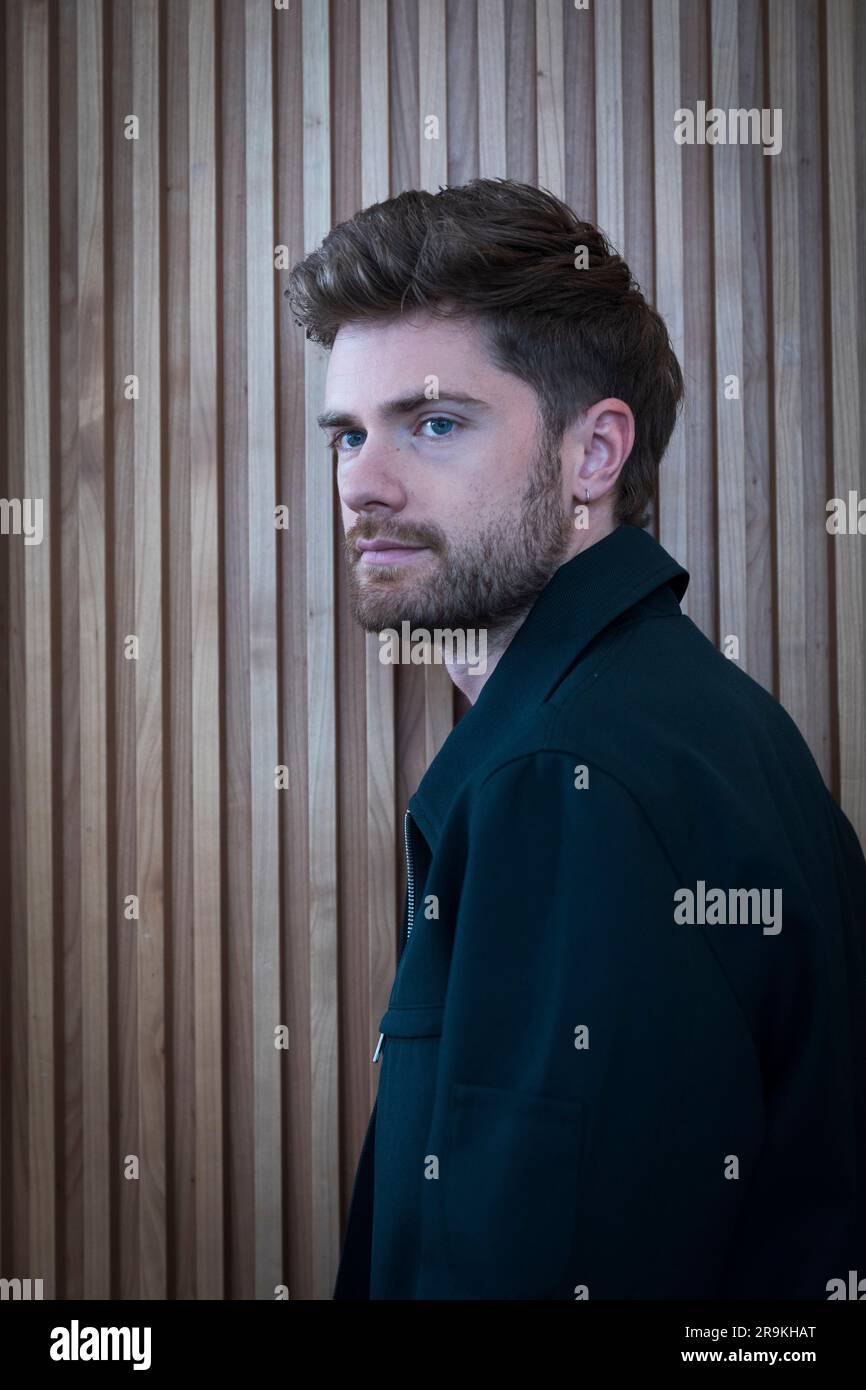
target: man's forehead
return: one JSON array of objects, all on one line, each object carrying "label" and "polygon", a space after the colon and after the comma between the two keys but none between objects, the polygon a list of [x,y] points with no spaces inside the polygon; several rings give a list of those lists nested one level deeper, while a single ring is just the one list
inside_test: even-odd
[{"label": "man's forehead", "polygon": [[346,324],[337,334],[328,365],[323,423],[362,404],[365,410],[389,416],[407,412],[421,405],[447,400],[474,408],[483,408],[496,393],[495,378],[505,375],[489,359],[482,344],[465,322],[443,321],[428,315],[384,322]]}]

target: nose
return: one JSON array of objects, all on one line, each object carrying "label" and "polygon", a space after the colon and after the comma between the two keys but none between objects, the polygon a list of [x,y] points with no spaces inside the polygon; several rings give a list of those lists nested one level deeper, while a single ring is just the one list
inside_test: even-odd
[{"label": "nose", "polygon": [[376,435],[371,432],[357,452],[343,464],[338,461],[337,480],[338,491],[343,506],[356,513],[383,508],[398,514],[405,506],[408,499],[406,472],[409,456],[384,435]]}]

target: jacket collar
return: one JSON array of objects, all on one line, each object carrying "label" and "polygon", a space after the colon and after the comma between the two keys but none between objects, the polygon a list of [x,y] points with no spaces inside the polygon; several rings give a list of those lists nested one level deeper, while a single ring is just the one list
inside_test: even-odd
[{"label": "jacket collar", "polygon": [[689,575],[646,530],[623,524],[558,568],[510,642],[475,702],[446,738],[407,806],[432,848],[457,791],[505,733],[514,729],[517,718],[531,714],[547,697],[596,636],[638,602],[667,584],[679,602],[689,582]]}]

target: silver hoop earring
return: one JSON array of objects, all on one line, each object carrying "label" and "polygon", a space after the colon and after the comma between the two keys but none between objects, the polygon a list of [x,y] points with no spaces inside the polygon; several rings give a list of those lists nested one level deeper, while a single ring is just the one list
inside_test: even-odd
[{"label": "silver hoop earring", "polygon": [[586,500],[588,504],[590,500],[590,493],[588,489],[585,489]]}]

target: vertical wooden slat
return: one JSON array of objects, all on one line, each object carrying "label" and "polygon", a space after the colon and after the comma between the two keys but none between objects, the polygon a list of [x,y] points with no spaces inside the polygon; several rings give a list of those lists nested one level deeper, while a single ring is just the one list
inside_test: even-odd
[{"label": "vertical wooden slat", "polygon": [[219,540],[217,439],[216,317],[215,98],[215,0],[189,0],[189,136],[190,192],[189,233],[190,339],[190,482],[192,633],[192,767],[194,998],[195,1015],[196,1297],[217,1298],[223,1295],[223,1180],[222,1145],[215,1141],[222,1131],[222,1094],[220,830]]},{"label": "vertical wooden slat", "polygon": [[[768,282],[771,271],[769,256],[762,250],[760,254],[745,254],[741,264],[743,283],[743,373],[744,464],[747,490],[746,504],[747,592],[747,641],[744,662],[750,674],[769,690],[773,690],[773,623],[772,534],[771,530],[770,381],[771,366],[769,341]],[[764,55],[763,0],[738,0],[739,107],[760,109],[764,102]],[[758,154],[741,165],[740,191],[743,247],[765,248],[767,244],[766,184],[770,159]]]},{"label": "vertical wooden slat", "polygon": [[[9,1128],[4,1176],[10,1199],[6,1205],[5,1252],[13,1262],[30,1265],[29,1078],[28,949],[27,756],[26,605],[25,566],[31,548],[5,544],[9,580],[9,737],[7,742],[10,783],[20,794],[10,796],[10,869],[8,956],[9,976],[7,997],[10,1058],[8,1089],[3,1098],[7,1109]],[[9,381],[6,437],[9,498],[26,496],[25,463],[25,334],[23,289],[25,225],[23,130],[25,105],[23,3],[6,6],[6,39],[8,60],[6,114],[8,124],[6,193],[8,198],[6,286],[9,294],[6,309]]]},{"label": "vertical wooden slat", "polygon": [[794,114],[797,108],[796,69],[796,28],[789,5],[777,0],[769,0],[768,21],[769,106],[781,108],[784,122],[781,152],[773,156],[770,173],[773,259],[772,290],[776,512],[777,627],[779,662],[779,698],[805,735],[809,729],[804,672],[807,654],[807,601],[802,554],[805,502],[801,422],[800,345],[800,252],[798,190],[798,158]]},{"label": "vertical wooden slat", "polygon": [[[21,378],[10,349],[13,333],[12,287],[16,267],[13,261],[19,224],[10,168],[10,133],[14,126],[14,77],[10,55],[13,50],[16,16],[11,5],[0,11],[0,69],[4,78],[4,88],[0,95],[0,188],[8,213],[0,222],[0,441],[0,496],[15,496],[15,483],[10,461],[12,439],[15,427],[13,394]],[[12,856],[15,820],[12,811],[12,751],[10,746],[13,715],[12,698],[12,668],[16,644],[12,635],[12,552],[9,548],[0,551],[0,649],[5,659],[0,662],[0,877],[7,885],[6,900],[10,923],[14,918],[17,891],[16,870]],[[0,931],[0,1055],[5,1063],[0,1068],[0,1262],[11,1267],[12,1224],[9,1217],[15,1172],[10,1164],[12,1079],[15,1063],[11,1033],[12,1011],[12,930]]]},{"label": "vertical wooden slat", "polygon": [[[419,17],[416,0],[389,0],[389,129],[391,193],[420,186],[421,107],[418,87],[420,62]],[[415,791],[429,763],[425,725],[426,673],[422,666],[401,666],[395,670],[397,770],[397,809],[400,820],[397,849],[401,870],[401,886],[405,876],[402,837],[402,819],[408,800]]]},{"label": "vertical wooden slat", "polygon": [[[63,1298],[81,1298],[83,1273],[83,1059],[81,873],[82,851],[81,796],[81,704],[78,572],[79,568],[78,483],[81,471],[78,440],[79,368],[79,327],[78,296],[73,292],[60,298],[50,329],[53,348],[51,368],[57,377],[53,486],[58,552],[54,574],[54,627],[63,682],[60,688],[54,675],[54,730],[61,782],[60,798],[54,805],[57,844],[56,873],[56,946],[57,1018],[63,1028],[63,1042],[57,1037],[57,1146],[58,1225],[57,1230],[57,1291]],[[72,290],[78,286],[78,87],[78,48],[74,7],[60,3],[51,30],[51,84],[55,88],[53,129],[57,132],[51,183],[51,244],[58,247],[53,269]]]},{"label": "vertical wooden slat", "polygon": [[81,1298],[84,1272],[83,1099],[83,1027],[82,966],[84,945],[81,916],[81,818],[79,521],[78,516],[80,469],[78,414],[81,394],[79,375],[79,302],[76,292],[79,274],[77,154],[77,28],[74,8],[59,5],[52,27],[50,65],[54,107],[53,132],[52,244],[58,248],[54,271],[72,292],[51,301],[56,305],[50,330],[53,343],[52,373],[56,373],[55,461],[52,468],[56,525],[52,528],[56,543],[54,623],[62,681],[53,680],[62,791],[54,809],[58,837],[55,952],[57,996],[56,1019],[62,1026],[62,1039],[55,1034],[60,1062],[56,1072],[58,1145],[57,1150],[58,1201],[63,1207],[58,1226],[57,1289],[61,1298]]},{"label": "vertical wooden slat", "polygon": [[[418,0],[419,140],[420,186],[434,193],[448,184],[446,49],[446,25],[445,0]],[[426,762],[430,764],[453,726],[452,701],[452,684],[444,665],[431,664],[424,666],[424,729]],[[430,138],[432,131],[431,117],[438,119],[438,138]]]},{"label": "vertical wooden slat", "polygon": [[273,113],[271,33],[272,11],[253,0],[247,0],[245,11],[247,268],[247,413],[249,538],[249,637],[253,967],[253,1048],[254,1066],[256,1298],[272,1298],[275,1285],[281,1282],[280,1090],[279,1061],[284,1054],[275,1047],[275,1028],[281,1023],[279,989],[279,899],[277,769],[280,759],[278,750],[276,540],[274,525],[276,429],[275,420]]},{"label": "vertical wooden slat", "polygon": [[[688,561],[690,582],[687,594],[689,614],[701,630],[715,637],[717,626],[717,602],[716,491],[713,405],[715,349],[712,330],[712,316],[705,307],[713,302],[712,255],[712,171],[713,147],[696,142],[695,146],[678,147],[682,166],[682,213],[683,277],[680,294],[684,312],[684,338],[682,362],[688,386],[688,403],[683,417],[686,466],[686,527],[688,536],[702,536],[702,545],[692,548]],[[707,94],[711,81],[711,40],[709,7],[689,1],[682,6],[681,49],[682,105],[692,109]]]},{"label": "vertical wooden slat", "polygon": [[[445,0],[446,8],[446,78],[448,184],[456,186],[479,177],[479,18],[476,0]],[[504,70],[500,75],[504,93]],[[501,132],[504,146],[505,129],[504,123]],[[504,173],[504,162],[497,173]]]},{"label": "vertical wooden slat", "polygon": [[134,663],[136,715],[136,859],[140,917],[137,924],[140,1205],[140,1289],[142,1298],[166,1297],[166,1149],[164,1050],[164,951],[163,738],[161,430],[160,269],[159,0],[140,0],[133,12],[133,109],[140,122],[140,139],[130,142],[133,165],[133,219],[135,246],[132,268],[135,370],[141,392],[134,411],[135,571],[135,629],[139,642],[139,659]]},{"label": "vertical wooden slat", "polygon": [[163,381],[171,384],[165,395],[164,424],[166,442],[165,541],[169,622],[164,656],[172,676],[166,683],[166,848],[170,864],[166,905],[167,1055],[168,1224],[169,1228],[168,1297],[186,1300],[197,1297],[196,1202],[188,1196],[196,1190],[196,1049],[194,891],[193,734],[193,584],[191,564],[190,405],[190,155],[189,130],[190,22],[188,3],[165,7],[164,65],[161,101],[165,124],[163,183],[166,190],[163,229],[164,295],[165,299]]},{"label": "vertical wooden slat", "polygon": [[[858,213],[855,152],[859,129],[855,117],[854,0],[828,0],[826,11],[827,112],[828,128],[826,138],[829,195],[830,345],[832,368],[832,496],[848,501],[852,491],[858,499],[866,495],[866,472],[863,462],[862,397],[860,387],[862,366],[857,314],[862,238],[858,238]],[[861,534],[830,536],[835,578],[836,657],[837,670],[840,802],[866,846],[866,652],[864,648],[864,590],[866,586],[866,562]]]},{"label": "vertical wooden slat", "polygon": [[[324,396],[326,354],[317,344],[305,344],[305,407],[308,448],[306,504],[307,543],[309,790],[311,1039],[312,1072],[313,1276],[315,1297],[327,1298],[334,1284],[339,1240],[338,1045],[336,983],[336,787],[334,633],[333,479],[321,465],[321,444],[315,420]],[[330,228],[330,154],[329,25],[327,0],[315,0],[304,8],[304,238],[307,251],[317,245]]]},{"label": "vertical wooden slat", "polygon": [[220,241],[223,246],[220,311],[223,370],[221,411],[225,469],[223,480],[223,567],[225,663],[224,672],[225,716],[225,845],[232,847],[224,860],[226,943],[226,1126],[232,1137],[226,1156],[228,1209],[226,1237],[227,1297],[255,1298],[257,1095],[254,1058],[255,1002],[253,987],[252,834],[250,746],[250,636],[248,482],[247,312],[246,308],[247,256],[245,78],[245,8],[221,5],[218,10],[220,25],[220,152],[221,162]]},{"label": "vertical wooden slat", "polygon": [[[796,108],[786,118],[783,135],[793,139],[797,148],[798,222],[800,247],[812,247],[815,263],[823,266],[825,274],[800,276],[800,416],[803,471],[802,581],[806,594],[815,596],[806,627],[807,650],[802,672],[808,723],[804,732],[822,776],[831,783],[836,775],[834,761],[836,749],[834,699],[832,588],[832,555],[824,525],[831,452],[829,411],[824,406],[831,396],[829,339],[828,274],[825,133],[826,126],[821,57],[822,0],[801,0],[791,11],[797,29]],[[775,157],[765,157],[759,162],[770,167]]]},{"label": "vertical wooden slat", "polygon": [[[285,676],[280,693],[282,762],[296,771],[281,799],[281,870],[285,890],[282,905],[284,1014],[291,1027],[290,1049],[283,1068],[283,1185],[284,1275],[292,1298],[312,1297],[313,1218],[311,1205],[312,1157],[309,1123],[312,1101],[311,1039],[307,1023],[310,1013],[309,855],[307,762],[308,758],[306,564],[306,512],[304,338],[289,314],[283,314],[279,332],[279,498],[289,506],[289,526],[277,536],[280,592],[290,597],[281,605],[279,637]],[[347,1206],[363,1128],[369,1116],[366,1060],[366,989],[349,996],[341,981],[359,977],[355,962],[367,958],[365,897],[356,886],[365,873],[365,827],[358,824],[363,798],[362,779],[363,755],[363,713],[357,713],[353,678],[341,711],[351,732],[336,731],[351,770],[340,788],[351,810],[337,813],[351,819],[348,848],[362,861],[343,889],[355,917],[346,927],[347,911],[339,925],[349,933],[349,948],[340,950],[340,994],[349,1017],[363,1019],[363,1045],[357,1044],[350,1084],[340,1077],[347,1139],[342,1154],[343,1196]],[[277,241],[289,248],[288,266],[304,255],[303,149],[304,107],[303,8],[294,6],[275,15],[275,52],[278,111],[275,152],[277,179]],[[332,180],[346,202],[346,187],[359,183],[359,98],[351,103],[355,139],[342,176],[335,169]],[[352,42],[335,13],[334,30],[341,29],[341,44],[351,48],[348,77],[333,73],[336,85],[357,91],[357,12],[347,23],[356,35]],[[352,672],[364,672],[363,642],[351,649]],[[285,272],[279,272],[278,284],[285,289]],[[321,465],[327,468],[327,452],[322,450]],[[358,198],[350,199],[349,210],[354,211]],[[241,1231],[240,1249],[247,1244]],[[341,0],[343,14],[350,6]]]},{"label": "vertical wooden slat", "polygon": [[[751,146],[719,145],[713,149],[713,233],[715,316],[716,326],[715,387],[716,446],[718,465],[718,550],[719,636],[722,643],[730,634],[738,637],[741,663],[745,667],[747,623],[745,444],[743,418],[743,389],[742,264],[740,170],[744,158],[764,157]],[[712,105],[726,110],[739,107],[737,5],[720,0],[712,0]],[[729,400],[724,381],[736,376],[737,395]]]},{"label": "vertical wooden slat", "polygon": [[621,0],[605,0],[605,4],[595,5],[595,64],[597,220],[600,226],[617,249],[623,249],[625,230],[623,128],[623,93],[622,70],[623,61]]},{"label": "vertical wooden slat", "polygon": [[421,186],[419,151],[421,136],[419,129],[419,14],[417,0],[389,0],[389,106],[392,192],[405,188]]},{"label": "vertical wooden slat", "polygon": [[44,1297],[56,1298],[56,1244],[54,985],[53,774],[51,653],[52,647],[51,542],[52,502],[51,478],[49,296],[51,280],[49,265],[49,10],[46,0],[35,0],[23,8],[23,83],[23,250],[24,498],[42,500],[43,540],[24,549],[24,691],[27,973],[27,1043],[29,1219],[29,1262],[33,1277],[42,1277]]},{"label": "vertical wooden slat", "polygon": [[83,1297],[110,1298],[108,1023],[108,994],[106,610],[105,385],[104,167],[103,156],[104,112],[102,0],[81,0],[76,10],[77,36],[78,321],[79,395],[78,565],[80,732],[80,870],[82,1074]]},{"label": "vertical wooden slat", "polygon": [[[448,171],[447,148],[446,24],[445,0],[418,0],[419,112],[419,151],[421,187],[435,193],[439,187],[446,185]],[[431,118],[438,120],[438,134],[434,133]]]},{"label": "vertical wooden slat", "polygon": [[557,0],[535,0],[536,32],[538,185],[559,197],[563,197],[565,190],[564,91],[564,25],[562,4]]},{"label": "vertical wooden slat", "polygon": [[[636,7],[629,5],[626,11],[627,27],[622,49],[622,82],[623,180],[625,189],[623,251],[632,272],[648,298],[652,295],[654,253],[651,212],[653,198],[652,52],[651,6],[647,3]],[[575,63],[566,51],[567,68],[577,86],[579,79],[574,72]],[[580,100],[579,90],[574,96]]]},{"label": "vertical wooden slat", "polygon": [[506,72],[505,9],[504,0],[478,0],[477,17],[478,49],[478,73],[479,177],[503,177],[506,173],[506,107],[505,76]]},{"label": "vertical wooden slat", "polygon": [[136,114],[133,92],[133,11],[128,7],[103,8],[110,67],[105,75],[110,147],[106,195],[108,206],[110,322],[111,468],[107,474],[108,538],[109,661],[111,688],[109,711],[109,914],[110,968],[110,1070],[117,1111],[111,1139],[112,1179],[118,1204],[117,1230],[113,1240],[119,1267],[117,1292],[120,1298],[141,1298],[140,1208],[142,1184],[126,1175],[127,1155],[140,1155],[138,949],[139,923],[126,916],[128,899],[139,891],[136,867],[137,776],[136,767],[136,669],[127,651],[128,636],[137,632],[135,584],[136,572],[134,435],[137,401],[128,397],[127,380],[137,369],[132,276],[135,246],[133,187],[136,144],[127,138],[128,114]]},{"label": "vertical wooden slat", "polygon": [[536,36],[536,7],[525,0],[505,0],[506,67],[505,71],[506,111],[507,176],[521,181],[535,184],[538,170],[538,130]]},{"label": "vertical wooden slat", "polygon": [[[667,324],[672,345],[680,363],[684,364],[683,248],[681,147],[674,142],[674,113],[681,106],[679,0],[653,0],[653,106],[655,198],[654,213],[656,254],[654,303]],[[659,470],[659,538],[662,545],[688,568],[686,489],[686,463],[682,420],[678,422]],[[687,591],[682,606],[687,609],[689,596]]]},{"label": "vertical wooden slat", "polygon": [[[379,662],[380,645],[376,633],[365,634],[366,738],[367,898],[370,1021],[372,1034],[386,1007],[396,962],[394,886],[396,882],[395,771],[396,760],[394,668]],[[389,196],[389,164],[387,35],[387,0],[371,0],[360,12],[362,205],[367,206]],[[371,1100],[375,1097],[380,1070],[371,1066],[369,1085]]]}]

